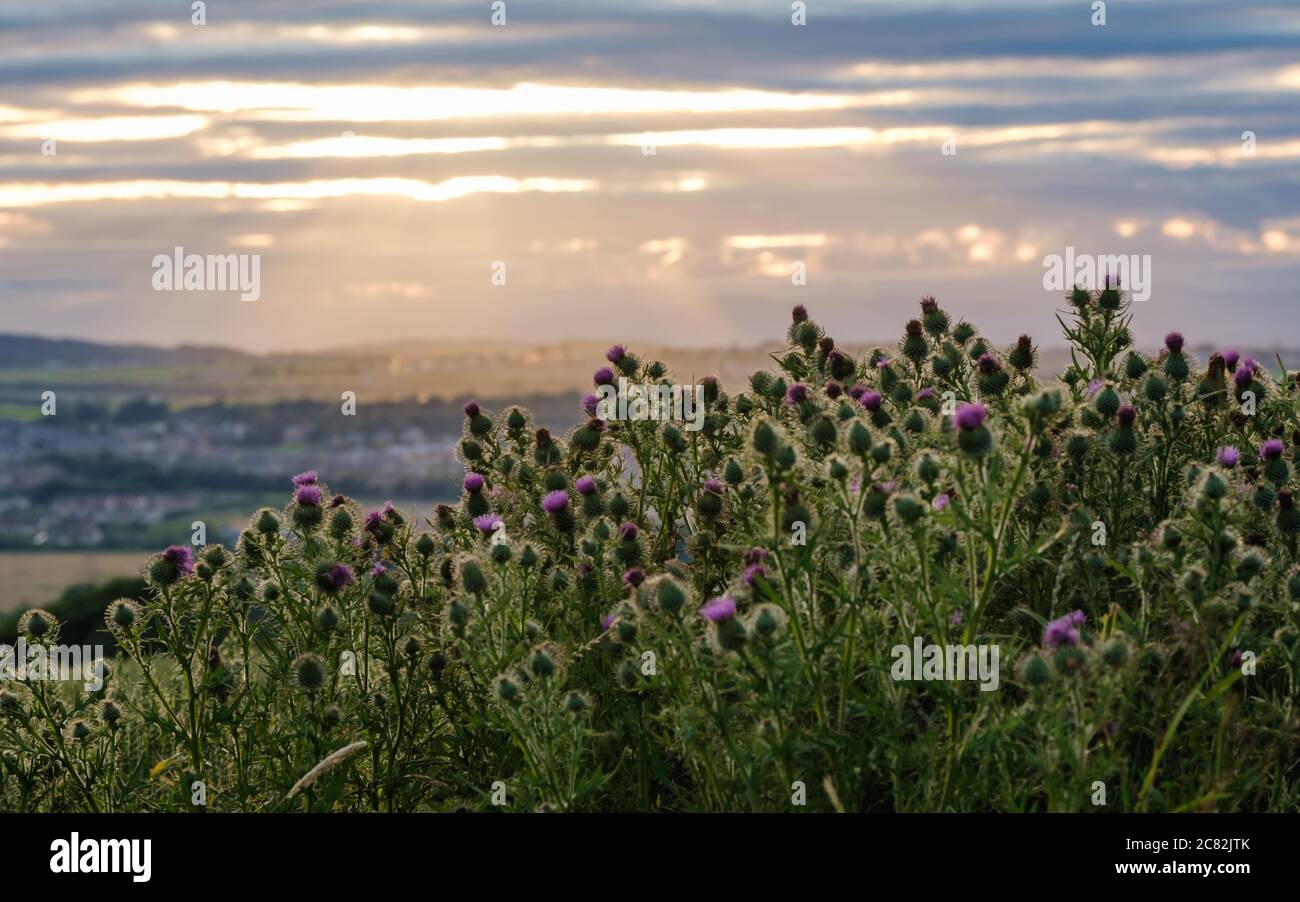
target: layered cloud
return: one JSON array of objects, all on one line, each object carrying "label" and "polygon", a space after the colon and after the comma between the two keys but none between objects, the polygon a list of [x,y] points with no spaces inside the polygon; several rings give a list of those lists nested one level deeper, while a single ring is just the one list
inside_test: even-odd
[{"label": "layered cloud", "polygon": [[[191,24],[189,5],[135,0],[104,6],[58,1],[0,13],[0,212],[0,329],[110,339],[229,343],[261,350],[401,337],[638,337],[675,344],[755,342],[777,335],[783,310],[803,301],[845,340],[886,338],[920,295],[934,293],[1001,339],[1028,327],[1049,341],[1057,299],[1042,292],[1042,258],[1073,246],[1083,252],[1152,254],[1155,289],[1134,323],[1145,340],[1191,321],[1244,341],[1300,341],[1293,286],[1300,271],[1300,35],[1291,3],[1111,2],[1105,26],[1094,25],[1088,4],[1057,2],[809,2],[807,25],[792,25],[790,4],[507,2],[507,23],[493,26],[489,3],[208,2],[206,25]],[[161,296],[150,290],[150,259],[179,245],[196,253],[262,253],[262,299],[230,309],[221,295]]]}]

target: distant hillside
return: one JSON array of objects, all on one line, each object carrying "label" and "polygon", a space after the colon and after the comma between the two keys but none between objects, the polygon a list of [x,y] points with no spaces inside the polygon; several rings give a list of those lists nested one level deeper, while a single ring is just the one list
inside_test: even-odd
[{"label": "distant hillside", "polygon": [[107,344],[73,339],[53,339],[34,336],[0,333],[0,369],[162,367],[182,365],[235,363],[250,360],[250,356],[236,350],[212,346],[183,346],[171,349],[142,345]]},{"label": "distant hillside", "polygon": [[[489,401],[513,401],[538,395],[577,394],[590,390],[592,372],[604,362],[605,342],[579,341],[534,345],[520,342],[412,340],[393,344],[369,344],[317,352],[256,355],[221,347],[184,346],[172,349],[0,334],[0,417],[29,415],[45,389],[57,389],[60,401],[114,408],[131,399],[150,396],[176,409],[220,403],[243,405],[299,400],[337,403],[343,391],[353,391],[360,402],[478,398]],[[638,344],[631,338],[629,348],[644,359],[660,359],[669,365],[680,382],[694,382],[704,375],[715,374],[731,391],[743,389],[751,372],[770,365],[769,353],[780,350],[780,345],[683,349]],[[1238,347],[1273,370],[1279,354],[1290,368],[1300,366],[1300,350]],[[1063,347],[1049,345],[1041,350],[1040,370],[1058,374],[1070,361]],[[894,347],[894,342],[846,345],[846,350],[857,355],[872,347]],[[1203,363],[1213,349],[1202,344],[1188,349]]]}]

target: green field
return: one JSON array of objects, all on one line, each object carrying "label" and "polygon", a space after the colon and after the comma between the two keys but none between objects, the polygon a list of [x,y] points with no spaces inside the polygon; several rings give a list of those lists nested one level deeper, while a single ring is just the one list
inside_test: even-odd
[{"label": "green field", "polygon": [[57,598],[66,587],[79,583],[99,581],[110,577],[139,574],[147,554],[140,551],[116,552],[0,552],[0,612],[6,612],[22,606],[47,604]]}]

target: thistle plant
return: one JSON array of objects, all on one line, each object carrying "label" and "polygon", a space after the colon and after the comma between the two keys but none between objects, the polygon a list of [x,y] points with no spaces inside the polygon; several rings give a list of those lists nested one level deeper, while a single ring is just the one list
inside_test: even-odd
[{"label": "thistle plant", "polygon": [[[1109,283],[1100,292],[1072,291],[1062,323],[1074,361],[1060,379],[1041,376],[1032,337],[1000,349],[928,297],[895,344],[857,355],[839,346],[802,306],[793,310],[785,349],[740,387],[704,378],[702,428],[656,419],[608,419],[591,393],[565,435],[535,426],[526,410],[467,404],[459,450],[465,469],[457,500],[421,515],[386,506],[369,512],[310,472],[297,475],[284,509],[256,511],[235,547],[169,548],[146,564],[151,600],[113,602],[104,617],[121,650],[102,689],[19,679],[0,692],[0,800],[16,810],[629,810],[1084,811],[1103,804],[1117,810],[1295,810],[1300,799],[1296,666],[1300,665],[1300,514],[1295,505],[1300,395],[1296,379],[1226,349],[1200,363],[1173,332],[1155,356],[1132,347],[1128,298]],[[945,646],[997,646],[1005,663],[996,692],[952,678],[910,682],[891,676],[890,650],[920,640]],[[616,345],[592,377],[596,388],[618,380],[672,386],[669,367]],[[55,618],[33,610],[22,621],[27,638],[57,639]]]}]

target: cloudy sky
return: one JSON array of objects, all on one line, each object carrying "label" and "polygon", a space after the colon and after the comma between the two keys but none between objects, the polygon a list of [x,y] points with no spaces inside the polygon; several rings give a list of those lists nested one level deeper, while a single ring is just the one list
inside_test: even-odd
[{"label": "cloudy sky", "polygon": [[[1044,256],[1063,253],[1151,255],[1151,299],[1137,307],[1135,329],[1148,344],[1173,327],[1198,340],[1300,344],[1300,2],[1110,0],[1099,27],[1090,0],[807,0],[807,25],[795,26],[786,0],[505,0],[505,25],[493,25],[492,2],[209,0],[204,25],[194,25],[189,0],[0,0],[0,331],[166,344],[213,343],[260,351],[415,338],[640,339],[679,345],[748,344],[780,335],[791,303],[802,302],[843,341],[891,338],[925,293],[1002,341],[1029,329],[1042,344],[1054,344],[1060,295],[1043,288]],[[261,254],[262,295],[251,303],[230,292],[154,292],[152,259],[178,246],[197,254]],[[797,263],[806,271],[806,286],[791,284]],[[496,263],[504,264],[505,285],[492,284]]]}]

